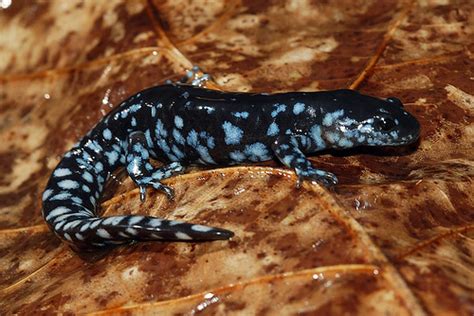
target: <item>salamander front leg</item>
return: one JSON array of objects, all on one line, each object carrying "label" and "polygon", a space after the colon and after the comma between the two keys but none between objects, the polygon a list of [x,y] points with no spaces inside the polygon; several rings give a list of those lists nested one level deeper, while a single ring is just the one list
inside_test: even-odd
[{"label": "salamander front leg", "polygon": [[149,154],[147,147],[146,139],[144,133],[140,132],[135,132],[129,135],[127,153],[126,157],[127,169],[128,174],[140,189],[140,199],[145,202],[146,194],[146,187],[150,186],[165,193],[169,199],[174,199],[174,190],[170,187],[162,184],[160,180],[167,178],[176,173],[183,171],[184,167],[180,163],[176,162],[164,166],[157,169],[153,168],[149,161]]},{"label": "salamander front leg", "polygon": [[332,173],[322,170],[314,168],[304,154],[300,149],[305,147],[310,140],[308,138],[301,136],[294,136],[286,135],[278,138],[273,145],[273,150],[278,159],[286,166],[295,170],[298,177],[297,187],[301,186],[301,181],[306,180],[317,182],[327,187],[330,187],[338,183],[337,177]]}]

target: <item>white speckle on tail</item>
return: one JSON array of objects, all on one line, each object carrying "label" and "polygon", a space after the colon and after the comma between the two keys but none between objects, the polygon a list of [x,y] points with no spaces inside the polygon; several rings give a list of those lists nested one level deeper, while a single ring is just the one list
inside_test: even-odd
[{"label": "white speckle on tail", "polygon": [[176,232],[175,235],[177,239],[184,240],[189,240],[193,239],[187,234],[182,232]]},{"label": "white speckle on tail", "polygon": [[96,233],[99,237],[107,239],[113,238],[112,237],[107,230],[103,229],[104,228],[99,228]]},{"label": "white speckle on tail", "polygon": [[159,227],[161,225],[162,221],[163,220],[157,219],[152,219],[150,220],[149,220],[148,224],[153,227]]},{"label": "white speckle on tail", "polygon": [[172,220],[173,221],[169,221],[169,226],[173,226],[182,224],[186,223],[184,221]]},{"label": "white speckle on tail", "polygon": [[92,183],[93,183],[93,179],[92,174],[88,173],[90,172],[84,171],[83,175],[82,173],[83,180],[84,178],[87,182]]},{"label": "white speckle on tail", "polygon": [[119,224],[121,220],[125,218],[125,216],[112,216],[114,217],[105,218],[107,219],[103,220],[103,225],[110,225],[115,226]]},{"label": "white speckle on tail", "polygon": [[60,181],[57,183],[60,188],[65,189],[77,189],[79,187],[79,183],[78,182],[73,180],[67,180],[69,179]]},{"label": "white speckle on tail", "polygon": [[90,226],[91,229],[94,229],[101,223],[102,219],[97,219],[91,223]]},{"label": "white speckle on tail", "polygon": [[62,177],[67,176],[72,174],[71,170],[67,168],[57,168],[53,173],[54,176],[58,177]]},{"label": "white speckle on tail", "polygon": [[71,193],[66,192],[62,191],[62,192],[51,197],[50,200],[65,200],[69,199],[72,195]]},{"label": "white speckle on tail", "polygon": [[212,228],[207,226],[201,225],[194,225],[190,228],[193,230],[199,232],[208,232],[212,230]]},{"label": "white speckle on tail", "polygon": [[129,234],[133,236],[137,235],[137,233],[138,233],[136,229],[132,228],[127,228],[125,231]]},{"label": "white speckle on tail", "polygon": [[59,231],[60,228],[61,230],[61,227],[67,222],[65,221],[61,221],[57,223],[54,227],[55,231]]},{"label": "white speckle on tail", "polygon": [[47,200],[49,197],[53,192],[53,190],[52,189],[48,189],[44,191],[42,198],[43,201]]},{"label": "white speckle on tail", "polygon": [[68,208],[63,206],[59,206],[51,211],[46,217],[46,221],[48,221],[53,218],[57,216],[62,215],[67,213],[72,212],[72,210]]},{"label": "white speckle on tail", "polygon": [[84,232],[85,231],[90,227],[91,223],[89,220],[88,222],[87,222],[81,226],[80,231],[80,232]]},{"label": "white speckle on tail", "polygon": [[130,217],[130,218],[128,222],[128,226],[129,224],[130,226],[136,224],[141,221],[144,217],[142,216],[134,216]]},{"label": "white speckle on tail", "polygon": [[76,220],[68,222],[64,225],[63,230],[67,231],[68,230],[71,228],[73,228],[80,224],[83,221],[81,220]]}]

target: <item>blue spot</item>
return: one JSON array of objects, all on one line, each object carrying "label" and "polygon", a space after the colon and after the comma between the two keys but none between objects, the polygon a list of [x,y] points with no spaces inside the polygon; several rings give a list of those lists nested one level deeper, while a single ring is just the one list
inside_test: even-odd
[{"label": "blue spot", "polygon": [[225,143],[228,145],[235,144],[239,144],[243,135],[243,130],[238,127],[233,125],[229,122],[225,121],[222,125],[225,135]]},{"label": "blue spot", "polygon": [[106,128],[105,130],[104,128],[103,135],[104,139],[109,140],[113,139],[112,138],[112,134],[110,130],[111,129]]},{"label": "blue spot", "polygon": [[53,190],[49,189],[48,189],[44,191],[42,198],[43,201],[47,200],[53,192]]},{"label": "blue spot", "polygon": [[262,161],[270,159],[267,148],[266,147],[263,143],[258,142],[253,144],[246,146],[244,152],[249,159],[249,160],[254,161]]},{"label": "blue spot", "polygon": [[232,113],[234,117],[246,119],[249,117],[249,113],[247,112],[234,112]]},{"label": "blue spot", "polygon": [[147,129],[144,134],[145,134],[145,136],[147,144],[148,147],[151,148],[153,147],[153,142],[151,136],[150,131],[151,130]]},{"label": "blue spot", "polygon": [[172,148],[172,150],[175,155],[178,159],[181,159],[185,157],[184,153],[175,145],[173,145]]},{"label": "blue spot", "polygon": [[92,183],[93,183],[93,178],[92,174],[87,171],[84,171],[82,175],[82,178],[86,180],[87,182]]},{"label": "blue spot", "polygon": [[185,141],[184,137],[182,135],[177,129],[173,129],[173,136],[177,143],[184,145]]},{"label": "blue spot", "polygon": [[137,124],[136,118],[134,116],[131,121],[131,126],[134,126],[134,128]]},{"label": "blue spot", "polygon": [[198,135],[196,131],[195,130],[191,130],[188,135],[186,140],[189,145],[195,148],[198,144]]},{"label": "blue spot", "polygon": [[162,137],[167,137],[168,134],[164,126],[163,122],[159,119],[158,119],[156,124],[155,133],[158,137],[158,135]]},{"label": "blue spot", "polygon": [[66,192],[62,192],[64,193],[60,193],[55,195],[50,198],[50,200],[64,200],[69,199],[72,195],[73,194]]},{"label": "blue spot", "polygon": [[297,102],[299,103],[294,104],[293,111],[294,114],[297,115],[301,113],[305,110],[305,104],[303,103]]},{"label": "blue spot", "polygon": [[279,130],[279,129],[278,125],[274,122],[272,123],[271,123],[267,131],[267,136],[276,136],[278,134]]},{"label": "blue spot", "polygon": [[349,148],[353,146],[353,142],[349,140],[346,138],[341,138],[338,143],[339,146],[343,148]]},{"label": "blue spot", "polygon": [[79,183],[75,181],[71,180],[62,180],[57,183],[58,186],[63,189],[77,189],[79,187]]},{"label": "blue spot", "polygon": [[151,116],[154,117],[156,116],[156,109],[157,108],[153,107],[151,109]]},{"label": "blue spot", "polygon": [[282,162],[287,166],[290,166],[291,162],[294,158],[294,156],[292,155],[286,155],[282,158]]},{"label": "blue spot", "polygon": [[318,125],[313,125],[310,131],[311,137],[312,139],[315,143],[318,149],[322,149],[326,147],[326,145],[322,138],[322,136],[321,127]]},{"label": "blue spot", "polygon": [[139,154],[143,159],[148,159],[149,157],[149,155],[146,149],[139,143],[137,143],[133,145],[133,148],[132,148],[135,153],[135,154]]},{"label": "blue spot", "polygon": [[215,146],[215,141],[214,137],[213,137],[208,133],[204,131],[199,133],[199,137],[206,142],[207,147],[210,147],[208,148],[213,149]]},{"label": "blue spot", "polygon": [[[214,138],[209,135],[208,133],[202,132],[198,134],[195,130],[191,130],[186,139],[187,143],[195,149],[200,156],[200,160],[206,164],[217,164],[212,157],[209,152],[209,148],[211,149],[215,146],[214,142]],[[203,138],[206,142],[208,146],[208,148],[200,144],[199,138]]]},{"label": "blue spot", "polygon": [[208,136],[207,141],[207,147],[210,147],[208,148],[213,149],[215,146],[215,142],[214,137],[210,136]]},{"label": "blue spot", "polygon": [[133,104],[129,109],[131,113],[133,113],[139,111],[141,109],[141,105],[139,104]]},{"label": "blue spot", "polygon": [[96,140],[89,140],[85,146],[86,147],[96,152],[101,152],[103,150],[101,146],[98,144]]},{"label": "blue spot", "polygon": [[179,129],[181,129],[183,126],[183,119],[179,116],[176,115],[174,119],[175,126]]},{"label": "blue spot", "polygon": [[82,204],[82,199],[81,199],[78,197],[72,197],[71,199],[74,203],[78,204]]},{"label": "blue spot", "polygon": [[344,115],[344,110],[340,110],[330,113],[328,113],[324,116],[322,124],[325,126],[330,126],[342,116]]},{"label": "blue spot", "polygon": [[310,147],[311,143],[310,138],[305,136],[301,136],[303,137],[300,137],[301,144],[306,148]]},{"label": "blue spot", "polygon": [[100,161],[96,163],[95,166],[95,170],[99,173],[103,171],[103,165]]},{"label": "blue spot", "polygon": [[282,104],[275,104],[274,106],[275,110],[271,112],[271,116],[274,117],[275,117],[280,113],[285,111],[286,109],[286,105]]},{"label": "blue spot", "polygon": [[53,173],[54,176],[57,177],[61,177],[68,176],[72,174],[71,170],[67,168],[57,168]]},{"label": "blue spot", "polygon": [[331,144],[335,144],[339,141],[340,137],[338,133],[332,132],[328,132],[326,133],[325,134],[326,138]]},{"label": "blue spot", "polygon": [[229,156],[233,161],[240,162],[244,161],[246,158],[246,157],[242,152],[238,151],[234,151],[229,153]]},{"label": "blue spot", "polygon": [[209,153],[208,149],[204,146],[199,145],[196,149],[200,156],[203,161],[208,164],[216,164],[216,163],[213,159]]},{"label": "blue spot", "polygon": [[117,160],[118,160],[119,156],[117,152],[113,151],[111,152],[105,152],[106,157],[107,155],[109,165],[114,165]]}]

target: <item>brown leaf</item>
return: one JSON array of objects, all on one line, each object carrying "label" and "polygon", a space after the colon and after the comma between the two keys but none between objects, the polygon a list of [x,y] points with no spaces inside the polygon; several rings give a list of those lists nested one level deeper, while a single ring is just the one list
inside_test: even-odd
[{"label": "brown leaf", "polygon": [[[34,2],[17,0],[0,2],[0,55],[0,314],[65,313],[118,314],[334,314],[410,314],[474,314],[474,196],[474,60],[474,8],[470,0],[298,1],[264,0],[194,1],[65,1]],[[102,253],[75,254],[48,230],[41,217],[40,196],[48,177],[62,154],[120,101],[139,90],[183,75],[195,63],[214,77],[209,87],[226,90],[271,92],[351,88],[382,97],[398,96],[423,125],[420,144],[407,148],[348,151],[311,157],[314,164],[337,174],[342,183],[332,192],[308,183],[296,190],[294,174],[275,163],[211,170],[195,169],[165,182],[176,189],[176,199],[171,203],[161,194],[150,190],[146,203],[141,203],[133,183],[122,175],[111,181],[105,191],[102,208],[106,214],[145,214],[227,228],[237,233],[231,240],[202,243],[138,243]]]}]

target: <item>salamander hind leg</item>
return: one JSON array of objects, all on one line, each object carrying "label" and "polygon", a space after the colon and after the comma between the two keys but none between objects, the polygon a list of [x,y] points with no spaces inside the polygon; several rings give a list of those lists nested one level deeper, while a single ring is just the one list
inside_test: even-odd
[{"label": "salamander hind leg", "polygon": [[174,199],[174,190],[170,187],[162,184],[160,180],[165,179],[184,170],[184,167],[178,162],[174,162],[157,169],[152,166],[149,161],[149,153],[147,149],[147,145],[145,135],[141,132],[135,132],[129,135],[127,153],[126,157],[127,169],[128,174],[140,189],[140,197],[143,202],[146,197],[146,187],[150,186],[165,193],[169,199]]},{"label": "salamander hind leg", "polygon": [[[206,81],[210,80],[211,78],[209,74],[205,73],[203,73],[197,65],[194,65],[191,70],[187,70],[185,76],[184,76],[175,82],[175,83],[180,84],[190,84],[193,86],[201,87],[205,85]],[[171,84],[174,82],[170,80],[167,80],[166,82],[167,84]]]},{"label": "salamander hind leg", "polygon": [[314,168],[311,163],[300,149],[305,147],[310,140],[304,137],[296,136],[291,136],[287,136],[279,137],[273,145],[273,150],[278,159],[286,166],[295,170],[298,177],[297,187],[299,187],[302,181],[306,180],[319,183],[327,187],[330,187],[337,184],[338,181],[335,175],[326,171]]}]

